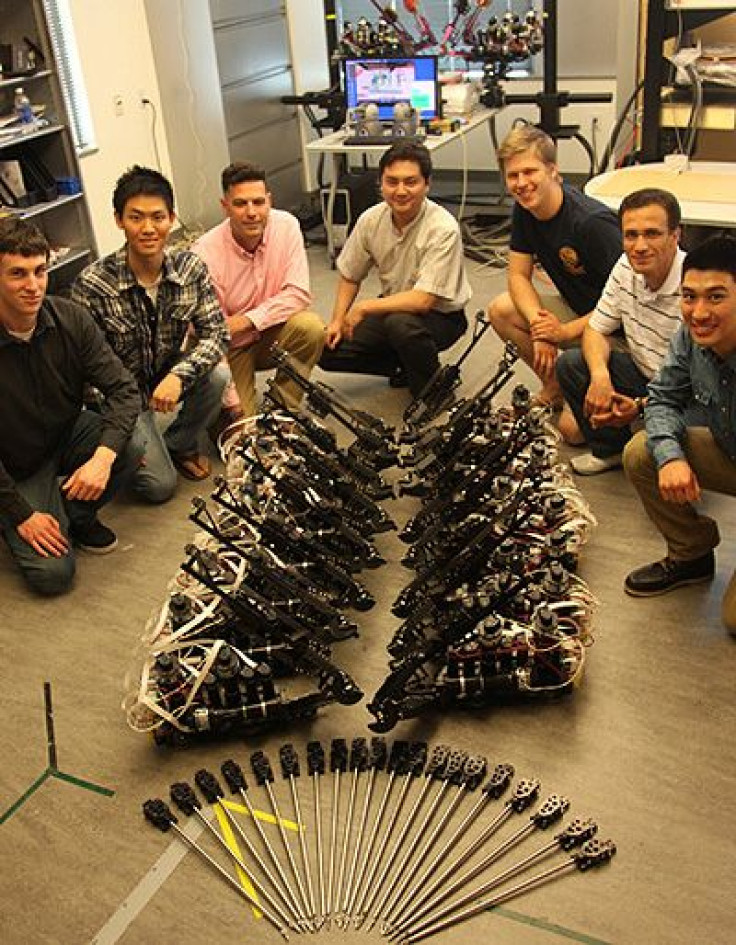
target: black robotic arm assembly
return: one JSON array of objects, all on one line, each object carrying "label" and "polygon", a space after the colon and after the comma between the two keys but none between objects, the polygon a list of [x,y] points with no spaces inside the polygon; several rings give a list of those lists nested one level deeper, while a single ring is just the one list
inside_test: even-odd
[{"label": "black robotic arm assembly", "polygon": [[404,470],[397,491],[419,498],[418,508],[398,536],[409,546],[401,563],[416,571],[391,608],[404,621],[388,643],[387,677],[368,704],[374,731],[387,732],[398,722],[440,707],[559,695],[571,691],[581,677],[595,602],[576,572],[578,557],[594,520],[556,452],[557,436],[544,409],[533,406],[528,390],[517,385],[505,404],[495,403],[512,377],[517,353],[509,344],[493,373],[475,393],[459,398],[460,367],[487,327],[480,315],[468,346],[455,364],[443,366],[405,412],[401,430],[353,407],[329,386],[303,378],[286,351],[274,351],[279,367],[304,389],[308,411],[287,409],[269,392],[269,409],[236,428],[221,447],[226,474],[217,478],[210,497],[193,500],[190,519],[197,529],[161,609],[152,617],[143,640],[143,666],[137,668],[124,704],[130,725],[166,746],[301,721],[330,703],[354,704],[364,696],[357,682],[334,661],[333,649],[360,632],[357,616],[377,603],[359,579],[360,572],[386,564],[375,544],[376,535],[396,527],[386,507],[396,488],[384,477],[391,465]]}]

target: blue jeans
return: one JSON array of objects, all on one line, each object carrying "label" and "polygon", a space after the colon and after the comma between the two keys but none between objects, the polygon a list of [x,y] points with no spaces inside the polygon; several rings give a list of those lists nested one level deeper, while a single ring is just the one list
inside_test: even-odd
[{"label": "blue jeans", "polygon": [[223,392],[230,379],[229,369],[221,363],[191,386],[185,395],[174,419],[164,432],[158,427],[156,414],[149,409],[140,414],[131,440],[144,457],[144,463],[134,474],[131,485],[133,492],[146,501],[157,504],[165,502],[173,496],[177,482],[177,471],[170,458],[199,452],[202,436],[218,415]]},{"label": "blue jeans", "polygon": [[[584,413],[584,402],[590,382],[590,373],[582,351],[576,348],[561,352],[556,364],[557,377],[565,397],[594,456],[604,458],[620,454],[632,435],[630,426],[619,428],[609,427],[593,429]],[[637,367],[628,353],[614,350],[610,354],[608,369],[614,391],[633,398],[646,396],[648,380]]]},{"label": "blue jeans", "polygon": [[[82,410],[67,441],[57,453],[32,476],[15,484],[18,491],[35,511],[46,512],[56,518],[63,534],[68,538],[70,531],[82,533],[94,522],[98,511],[130,479],[139,463],[142,453],[132,440],[114,462],[108,484],[101,497],[94,501],[67,500],[60,489],[60,483],[90,458],[100,444],[103,419],[96,411]],[[64,556],[44,558],[22,539],[13,525],[2,521],[3,536],[29,587],[36,592],[48,596],[57,595],[69,590],[76,568],[75,555],[71,548]]]}]

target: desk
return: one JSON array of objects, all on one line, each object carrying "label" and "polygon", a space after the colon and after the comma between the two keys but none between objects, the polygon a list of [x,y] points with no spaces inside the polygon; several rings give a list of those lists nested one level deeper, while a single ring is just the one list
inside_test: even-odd
[{"label": "desk", "polygon": [[[345,145],[346,131],[339,131],[315,140],[306,145],[306,151],[313,154],[323,154],[332,156],[332,167],[325,222],[329,255],[333,262],[336,256],[334,233],[332,225],[336,195],[340,174],[347,156],[352,154],[358,157],[367,154],[381,155],[395,142],[373,145]],[[428,150],[432,152],[456,141],[460,141],[477,128],[484,126],[490,130],[490,123],[499,110],[482,108],[475,111],[458,130],[441,135],[427,136],[424,142]]]},{"label": "desk", "polygon": [[736,223],[736,164],[725,162],[691,162],[688,170],[680,173],[662,163],[651,163],[623,168],[595,177],[585,185],[585,193],[616,211],[624,196],[636,190],[646,187],[656,187],[670,191],[676,196],[681,206],[683,223],[722,227],[733,227]]}]

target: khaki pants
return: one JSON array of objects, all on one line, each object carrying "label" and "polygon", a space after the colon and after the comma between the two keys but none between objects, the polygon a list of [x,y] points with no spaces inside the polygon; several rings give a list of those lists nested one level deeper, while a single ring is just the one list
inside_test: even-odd
[{"label": "khaki pants", "polygon": [[[310,311],[303,311],[292,316],[284,323],[265,330],[257,342],[245,348],[231,350],[228,354],[228,360],[242,409],[246,416],[253,416],[257,411],[255,371],[272,369],[271,348],[274,342],[286,350],[297,363],[303,376],[309,377],[312,369],[319,359],[324,345],[325,325],[319,315]],[[277,372],[274,382],[276,393],[289,408],[294,408],[300,403],[303,393],[298,384]]]},{"label": "khaki pants", "polygon": [[[624,468],[629,479],[635,488],[647,513],[666,541],[668,555],[675,560],[685,561],[701,557],[716,547],[720,540],[717,524],[713,519],[701,513],[690,503],[680,505],[662,499],[658,486],[658,472],[648,448],[646,433],[641,430],[627,445],[624,452]],[[687,460],[695,473],[702,489],[736,496],[736,466],[718,446],[707,428],[688,427],[685,449]],[[725,593],[722,606],[723,621],[731,632],[736,632],[736,574],[733,575]]]}]

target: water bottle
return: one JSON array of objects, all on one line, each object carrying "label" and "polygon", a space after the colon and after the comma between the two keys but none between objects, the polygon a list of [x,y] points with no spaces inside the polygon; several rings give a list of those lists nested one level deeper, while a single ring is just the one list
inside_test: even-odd
[{"label": "water bottle", "polygon": [[29,125],[34,124],[35,120],[30,101],[22,87],[15,88],[14,99],[14,110],[18,120],[21,125]]}]

